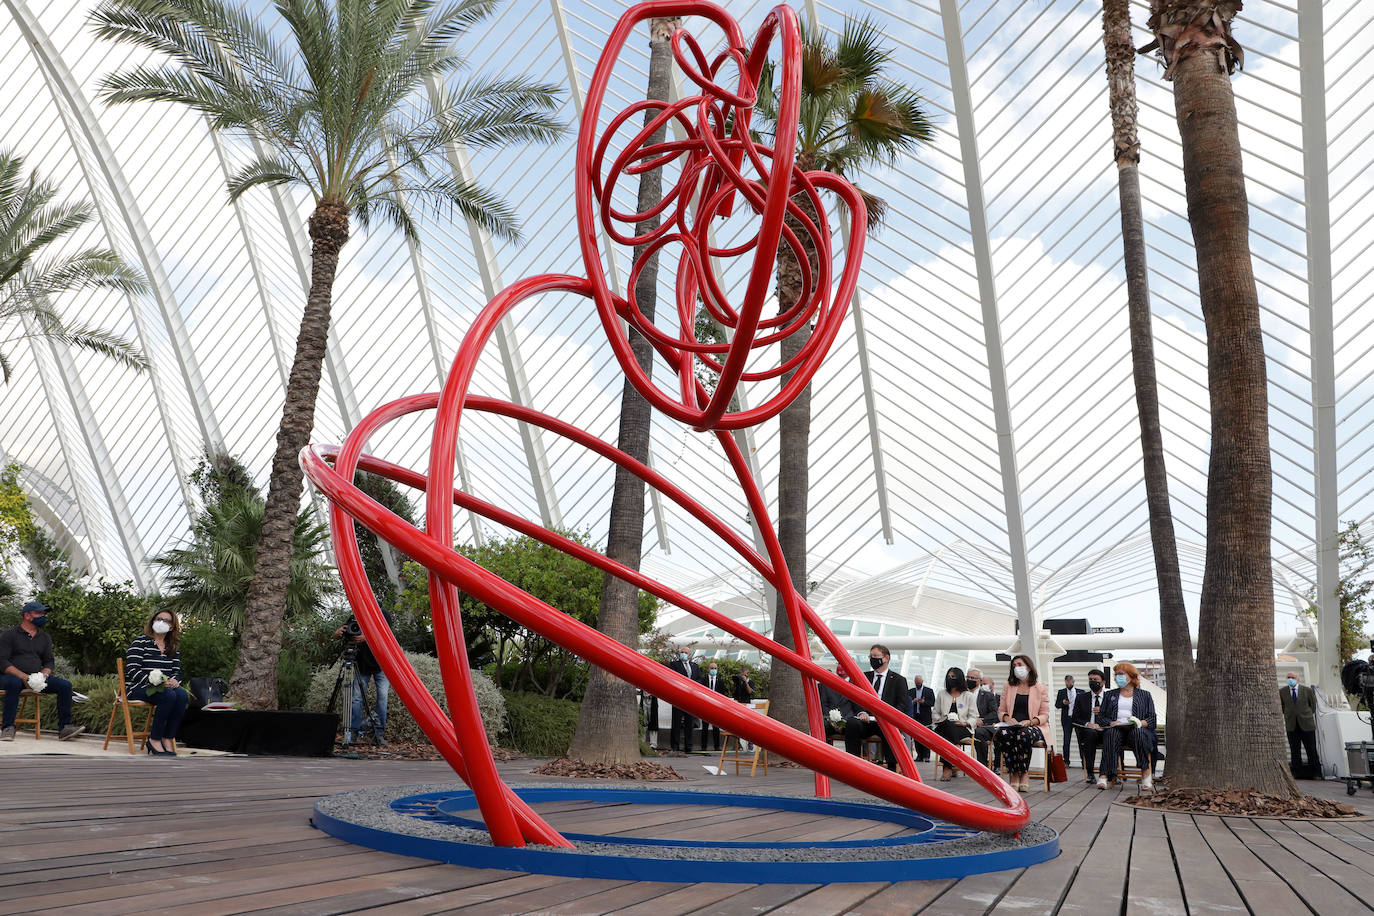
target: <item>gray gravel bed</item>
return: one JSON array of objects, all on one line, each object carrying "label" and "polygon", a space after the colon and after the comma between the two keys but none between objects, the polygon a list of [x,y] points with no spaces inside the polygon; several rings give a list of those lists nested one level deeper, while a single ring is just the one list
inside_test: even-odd
[{"label": "gray gravel bed", "polygon": [[[974,855],[1039,845],[1055,838],[1053,829],[1032,822],[1021,831],[1021,838],[987,832],[945,841],[880,847],[775,849],[768,848],[652,846],[608,843],[579,843],[574,850],[551,847],[530,847],[572,855],[587,854],[631,857],[712,861],[876,861]],[[323,798],[316,805],[323,813],[352,824],[403,835],[468,844],[492,845],[488,832],[420,819],[394,812],[389,805],[398,798],[432,793],[467,791],[463,785],[433,784],[366,788]],[[598,781],[595,788],[645,788],[642,782]],[[810,797],[807,793],[777,793],[773,795],[743,795],[739,797],[758,797],[762,807],[777,796]],[[712,787],[694,788],[674,786],[673,791],[720,792]],[[549,782],[532,785],[513,784],[511,788],[549,788]],[[886,802],[869,799],[864,802],[895,808]]]}]

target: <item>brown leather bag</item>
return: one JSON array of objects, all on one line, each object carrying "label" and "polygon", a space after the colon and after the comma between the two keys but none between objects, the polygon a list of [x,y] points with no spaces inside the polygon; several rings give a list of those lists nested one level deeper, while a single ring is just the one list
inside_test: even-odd
[{"label": "brown leather bag", "polygon": [[1050,758],[1050,783],[1060,783],[1067,782],[1068,777],[1066,765],[1062,755],[1058,753],[1053,753]]}]

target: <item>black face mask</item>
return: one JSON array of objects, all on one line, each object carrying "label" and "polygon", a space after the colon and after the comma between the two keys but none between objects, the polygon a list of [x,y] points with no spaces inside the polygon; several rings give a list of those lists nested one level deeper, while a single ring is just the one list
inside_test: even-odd
[{"label": "black face mask", "polygon": [[977,680],[971,678],[966,680],[965,685],[966,689],[971,690],[969,691],[977,690],[978,686]]},{"label": "black face mask", "polygon": [[1101,692],[1103,686],[1102,682],[1098,681],[1091,681],[1090,686],[1092,692],[1097,693]]},{"label": "black face mask", "polygon": [[883,666],[885,659],[881,656],[870,656],[869,658],[871,669],[876,670]]},{"label": "black face mask", "polygon": [[945,685],[947,690],[951,690],[957,689],[961,686],[961,682],[957,679],[951,676],[946,678]]}]

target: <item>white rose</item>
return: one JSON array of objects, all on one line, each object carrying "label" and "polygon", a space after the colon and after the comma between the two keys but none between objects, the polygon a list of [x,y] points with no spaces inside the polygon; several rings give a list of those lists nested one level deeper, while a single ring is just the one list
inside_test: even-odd
[{"label": "white rose", "polygon": [[1137,727],[1141,727],[1141,720],[1135,716],[1131,716],[1129,720],[1130,725]]},{"label": "white rose", "polygon": [[832,723],[839,723],[843,717],[838,709],[831,709],[829,712],[829,718]]},{"label": "white rose", "polygon": [[148,683],[153,686],[158,686],[164,683],[165,679],[165,676],[161,669],[153,669],[149,672],[148,679]]},{"label": "white rose", "polygon": [[951,710],[946,717],[947,720],[953,722],[959,722],[959,716],[957,712],[953,710]]},{"label": "white rose", "polygon": [[35,672],[28,677],[28,684],[30,689],[35,692],[42,692],[46,685],[46,676],[41,672]]}]

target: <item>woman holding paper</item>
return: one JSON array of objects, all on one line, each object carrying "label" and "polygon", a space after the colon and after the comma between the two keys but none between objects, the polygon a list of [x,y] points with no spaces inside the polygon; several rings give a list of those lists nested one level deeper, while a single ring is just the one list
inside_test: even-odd
[{"label": "woman holding paper", "polygon": [[1138,764],[1146,769],[1146,774],[1141,781],[1141,789],[1153,789],[1152,774],[1154,753],[1157,745],[1156,712],[1151,694],[1140,686],[1139,672],[1131,663],[1123,662],[1114,665],[1113,674],[1117,689],[1109,690],[1102,701],[1096,723],[1103,729],[1102,742],[1103,756],[1096,785],[1098,789],[1107,789],[1109,782],[1115,783],[1123,748],[1131,748]]},{"label": "woman holding paper", "polygon": [[[967,678],[964,671],[956,666],[947,670],[943,689],[936,696],[934,731],[944,739],[956,745],[965,739],[971,737],[978,720],[976,681]],[[939,781],[949,781],[955,774],[955,769],[945,762]]]},{"label": "woman holding paper", "polygon": [[1023,791],[1029,787],[1027,777],[1033,745],[1044,740],[1041,726],[1048,724],[1051,706],[1047,685],[1038,682],[1038,675],[1033,661],[1027,655],[1017,655],[1012,658],[1008,680],[1002,695],[999,710],[999,722],[994,735],[994,742],[1010,773],[1010,786]]},{"label": "woman holding paper", "polygon": [[181,667],[179,657],[179,621],[174,613],[159,609],[145,625],[145,633],[134,641],[126,653],[125,668],[125,682],[128,699],[152,703],[154,710],[146,747],[149,755],[175,757],[176,753],[170,746],[178,731],[190,697],[181,684]]}]

